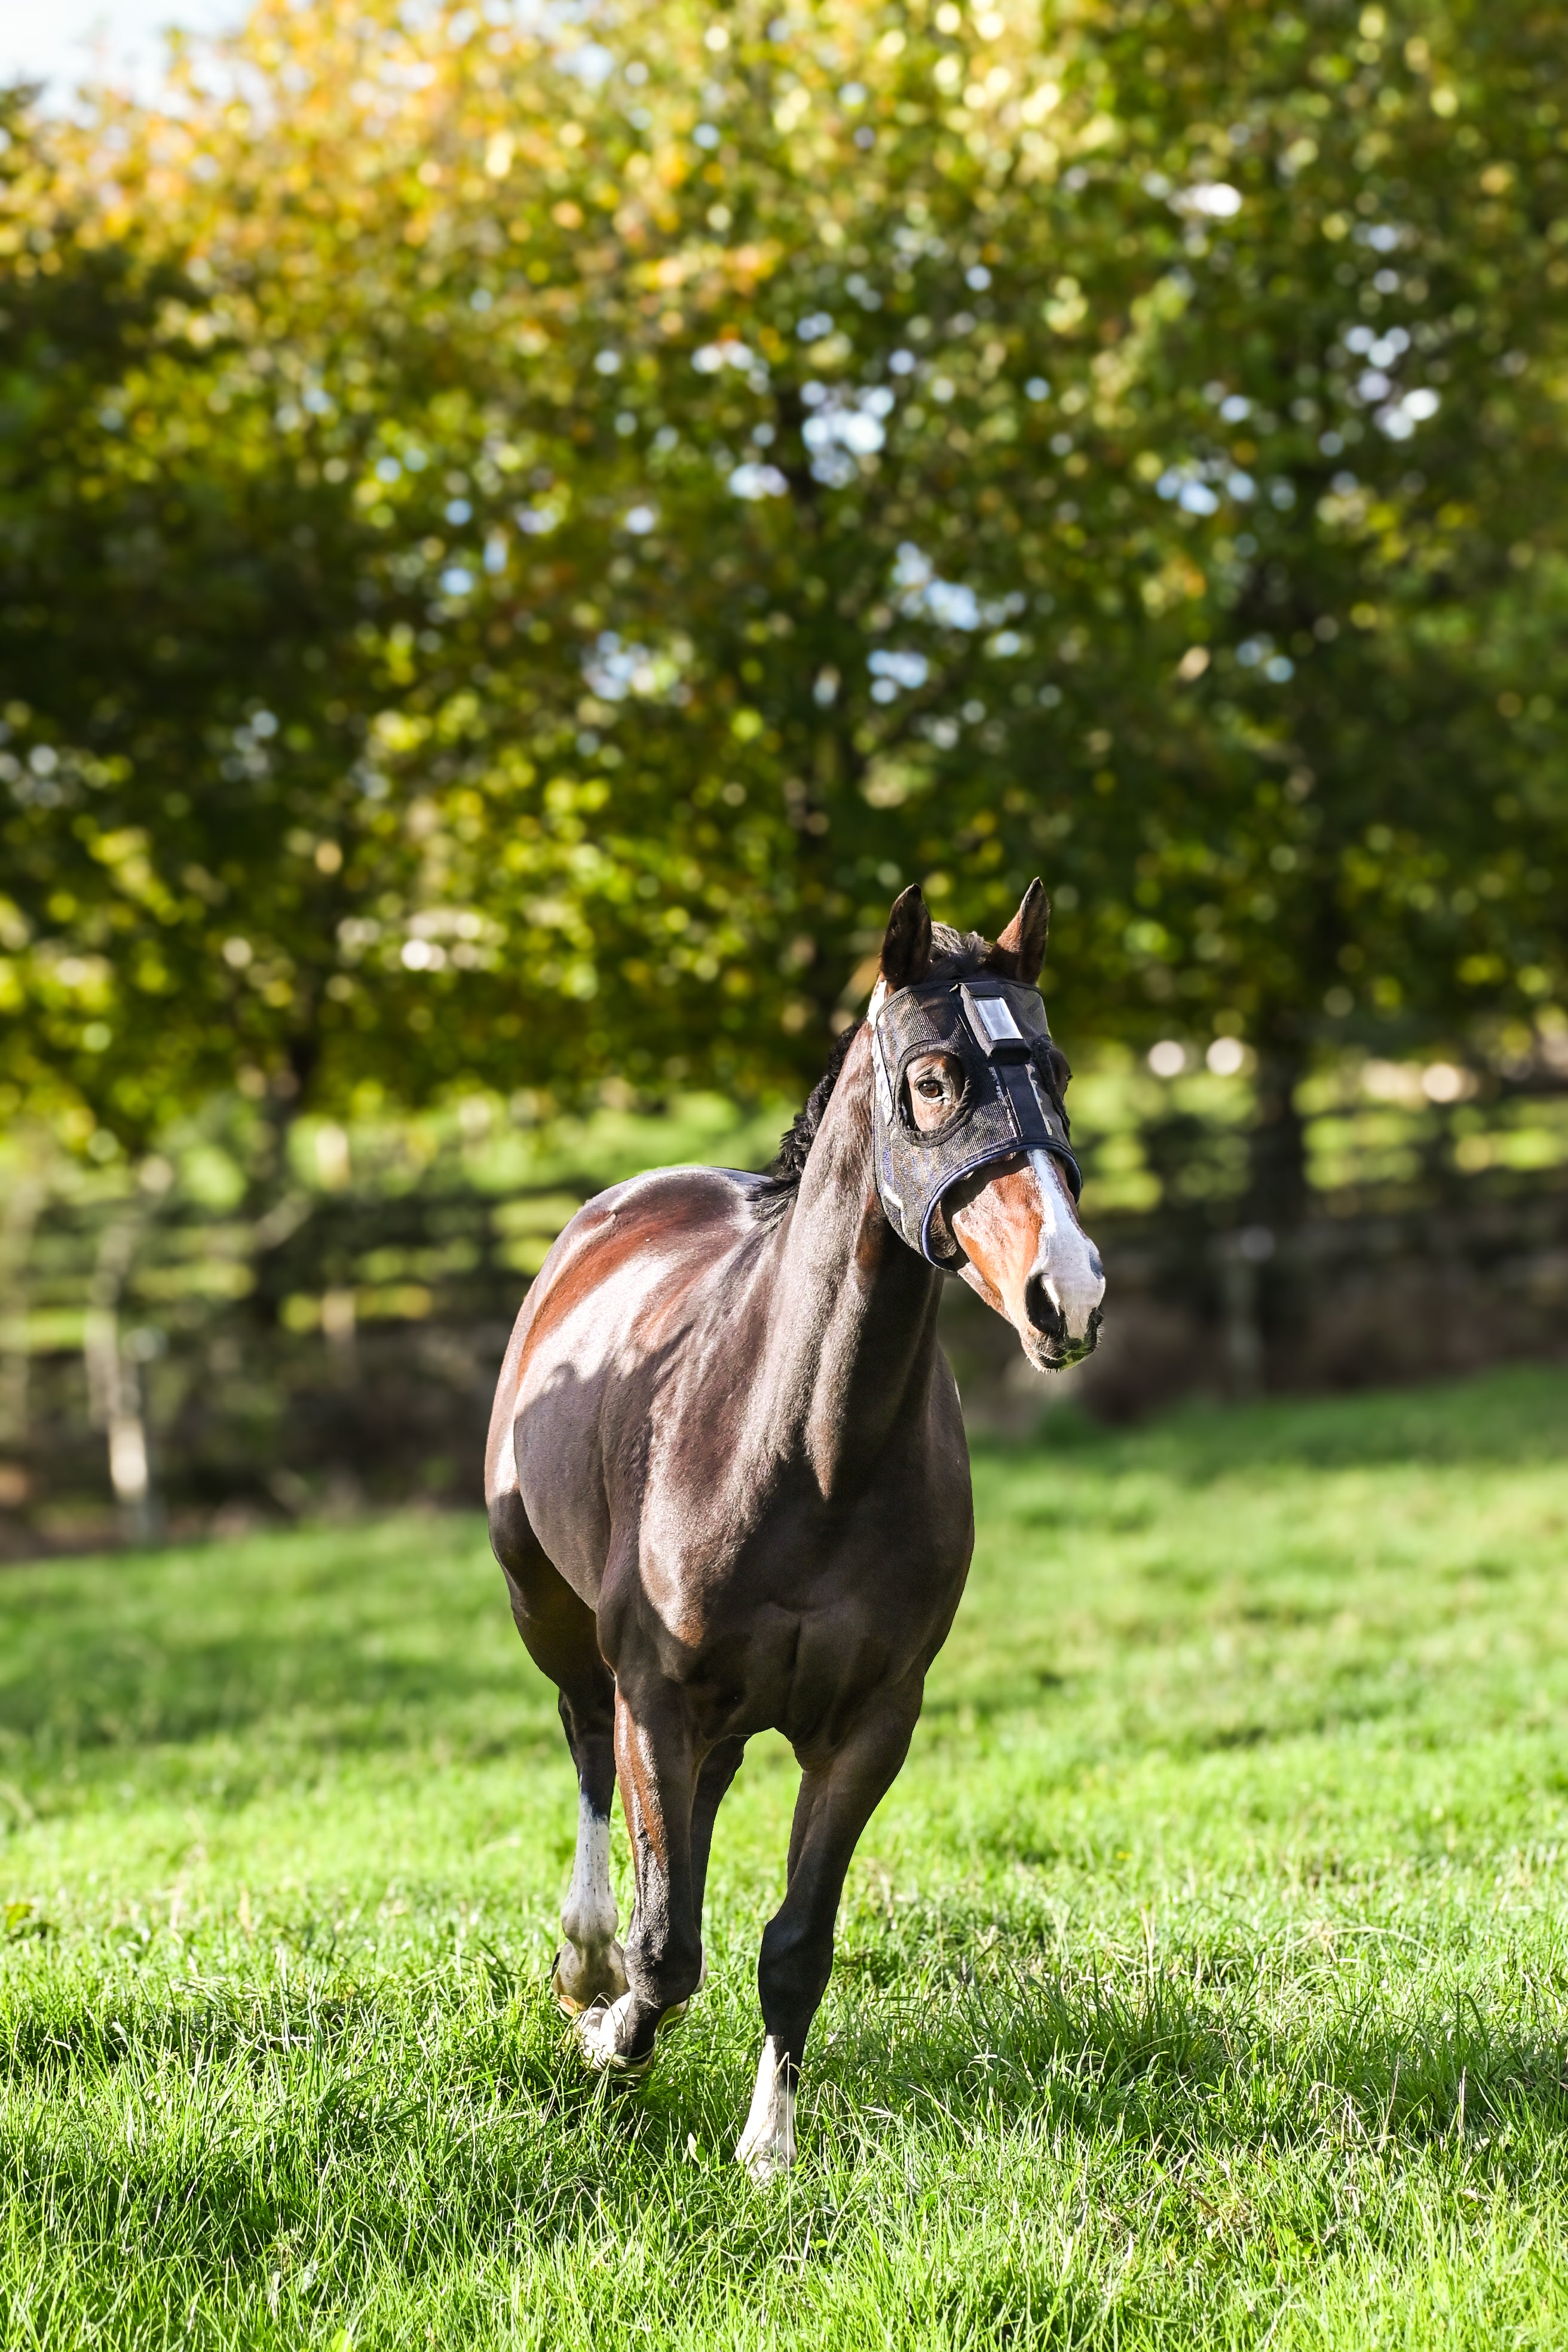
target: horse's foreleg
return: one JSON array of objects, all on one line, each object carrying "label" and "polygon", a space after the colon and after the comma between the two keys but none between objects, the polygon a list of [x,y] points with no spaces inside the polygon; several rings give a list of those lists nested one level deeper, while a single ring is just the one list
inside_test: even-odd
[{"label": "horse's foreleg", "polygon": [[624,1686],[616,1691],[616,1756],[623,1804],[631,1838],[637,1889],[634,1915],[624,1949],[627,1990],[607,2009],[582,2018],[578,2031],[584,2053],[595,2066],[622,2074],[641,2073],[651,2061],[659,2023],[681,2011],[699,1982],[702,1952],[694,1906],[691,1834],[695,1778],[693,1748],[683,1701],[675,1687],[658,1681],[628,1695]]},{"label": "horse's foreleg", "polygon": [[610,1812],[616,1780],[613,1736],[614,1683],[603,1668],[604,1681],[574,1695],[563,1689],[559,1706],[579,1779],[579,1807],[574,1872],[560,1922],[568,1941],[557,1957],[552,1987],[562,2006],[573,2013],[617,2000],[626,1988],[623,1951],[616,1937],[618,1914],[609,1875]]},{"label": "horse's foreleg", "polygon": [[615,1681],[599,1651],[595,1618],[542,1551],[514,1489],[491,1500],[491,1543],[507,1576],[515,1622],[533,1661],[559,1687],[561,1717],[578,1778],[579,1808],[574,1874],[561,1919],[567,1941],[557,1956],[552,1980],[556,1998],[572,2013],[615,2000],[626,1990],[621,1947],[616,1940],[616,1909],[609,1875],[610,1817],[616,1781],[614,1742]]},{"label": "horse's foreleg", "polygon": [[795,2090],[809,2030],[831,1974],[836,1916],[846,1874],[862,1830],[904,1760],[921,1702],[920,1680],[874,1699],[847,1743],[822,1767],[805,1770],[792,1830],[785,1902],[764,1931],[757,1974],[766,2034],[751,2108],[736,2153],[758,2181],[765,2181],[794,2164],[795,2150],[794,2116]]}]

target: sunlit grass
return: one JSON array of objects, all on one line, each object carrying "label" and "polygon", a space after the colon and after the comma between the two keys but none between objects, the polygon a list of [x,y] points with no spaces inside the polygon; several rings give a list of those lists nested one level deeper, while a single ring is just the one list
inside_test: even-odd
[{"label": "sunlit grass", "polygon": [[868,1832],[846,1898],[839,1965],[813,2042],[799,2173],[763,2196],[730,2162],[760,2035],[752,1979],[758,1930],[779,1895],[794,1773],[781,1743],[758,1741],[720,1823],[710,1919],[710,1984],[643,2093],[613,2095],[582,2076],[544,1989],[574,1814],[552,1696],[523,1658],[477,1521],[422,1518],[15,1573],[0,1580],[1,2309],[5,2346],[659,2345],[1533,2345],[1568,2338],[1568,1865],[1567,1376],[1529,1371],[1432,1391],[1184,1417],[1125,1438],[1056,1422],[1044,1446],[980,1461],[976,1570],[906,1772]]}]

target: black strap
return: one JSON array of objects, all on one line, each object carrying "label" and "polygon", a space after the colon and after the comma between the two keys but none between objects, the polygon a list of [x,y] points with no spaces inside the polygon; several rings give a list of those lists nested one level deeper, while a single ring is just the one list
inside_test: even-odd
[{"label": "black strap", "polygon": [[1020,1139],[1027,1149],[1047,1149],[1063,1165],[1075,1202],[1081,1196],[1082,1173],[1068,1143],[1066,1118],[1052,1088],[1047,1088],[1053,1115],[1047,1117],[1034,1088],[1035,1064],[1012,1061],[995,1065],[1000,1081],[1006,1091]]}]

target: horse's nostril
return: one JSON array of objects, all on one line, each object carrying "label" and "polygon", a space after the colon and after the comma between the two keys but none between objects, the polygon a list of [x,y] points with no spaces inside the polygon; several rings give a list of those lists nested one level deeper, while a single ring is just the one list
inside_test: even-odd
[{"label": "horse's nostril", "polygon": [[1049,1291],[1044,1277],[1037,1276],[1031,1278],[1026,1286],[1025,1297],[1026,1307],[1032,1327],[1058,1343],[1066,1339],[1066,1322],[1060,1307]]}]

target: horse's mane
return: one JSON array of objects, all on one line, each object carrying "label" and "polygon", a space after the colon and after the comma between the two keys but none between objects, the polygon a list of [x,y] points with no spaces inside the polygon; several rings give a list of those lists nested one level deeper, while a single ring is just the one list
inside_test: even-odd
[{"label": "horse's mane", "polygon": [[[835,1040],[825,1071],[780,1141],[777,1153],[763,1181],[752,1193],[752,1212],[763,1224],[772,1225],[783,1217],[796,1194],[813,1143],[819,1129],[848,1053],[864,1023],[851,1023]],[[932,924],[932,977],[954,977],[979,970],[990,951],[991,944],[979,933],[961,934],[945,924]]]},{"label": "horse's mane", "polygon": [[819,1129],[848,1052],[864,1024],[857,1020],[838,1034],[831,1049],[826,1068],[782,1138],[774,1159],[763,1181],[752,1195],[752,1213],[764,1224],[773,1224],[782,1217],[796,1194],[813,1142]]}]

